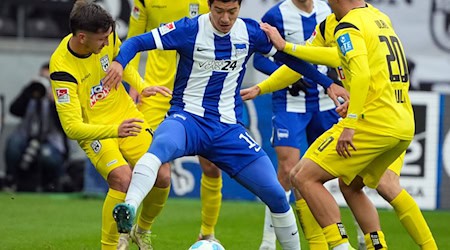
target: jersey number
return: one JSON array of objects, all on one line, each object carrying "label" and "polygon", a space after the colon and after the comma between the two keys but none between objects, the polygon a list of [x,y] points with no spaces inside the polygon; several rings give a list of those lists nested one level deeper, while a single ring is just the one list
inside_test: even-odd
[{"label": "jersey number", "polygon": [[239,139],[243,139],[249,144],[248,148],[250,149],[254,148],[255,152],[259,152],[261,150],[261,146],[258,145],[250,135],[246,132],[244,133],[246,134],[242,134],[242,132],[239,136]]},{"label": "jersey number", "polygon": [[[408,82],[409,77],[406,60],[405,55],[403,51],[400,43],[397,37],[393,36],[388,37],[384,36],[379,36],[379,40],[387,45],[389,52],[386,56],[390,77],[391,82]],[[394,67],[398,68],[398,74],[394,74],[393,71]]]},{"label": "jersey number", "polygon": [[221,70],[225,71],[229,71],[229,69],[234,70],[235,70],[237,65],[237,61],[235,59],[234,61],[228,60],[224,60],[225,64],[222,68]]}]

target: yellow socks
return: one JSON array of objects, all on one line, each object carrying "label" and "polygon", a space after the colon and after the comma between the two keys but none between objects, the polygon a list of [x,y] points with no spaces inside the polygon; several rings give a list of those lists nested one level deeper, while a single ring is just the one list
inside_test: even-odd
[{"label": "yellow socks", "polygon": [[214,229],[218,219],[221,206],[222,199],[222,195],[221,191],[222,187],[222,178],[212,178],[202,174],[200,194],[202,207],[202,214],[201,235],[207,235],[214,234]]},{"label": "yellow socks", "polygon": [[342,223],[338,223],[329,225],[324,228],[323,227],[323,232],[328,244],[329,244],[330,249],[333,249],[338,246],[347,244],[349,247],[349,242],[348,237],[346,233],[346,231]]},{"label": "yellow socks", "polygon": [[318,223],[308,207],[306,202],[304,199],[296,200],[296,210],[299,221],[304,233],[305,237],[308,242],[310,249],[319,250],[328,250],[328,244],[326,240],[321,227]]},{"label": "yellow socks", "polygon": [[382,231],[379,231],[375,232],[369,233],[364,236],[367,249],[368,250],[388,249],[383,232]]},{"label": "yellow socks", "polygon": [[104,201],[102,212],[102,234],[101,239],[102,249],[105,250],[113,249],[117,249],[118,240],[119,238],[119,234],[117,230],[117,225],[112,215],[113,208],[116,204],[124,202],[126,194],[117,190],[109,189],[109,190]]},{"label": "yellow socks", "polygon": [[413,239],[421,248],[423,250],[434,250],[438,249],[436,243],[428,226],[416,202],[406,190],[402,190],[398,196],[390,203],[399,217],[400,221]]},{"label": "yellow socks", "polygon": [[143,230],[150,230],[155,218],[159,215],[163,208],[167,200],[170,190],[170,185],[169,187],[163,188],[153,187],[149,193],[144,199],[142,203],[142,208],[141,208],[137,223],[139,228]]}]

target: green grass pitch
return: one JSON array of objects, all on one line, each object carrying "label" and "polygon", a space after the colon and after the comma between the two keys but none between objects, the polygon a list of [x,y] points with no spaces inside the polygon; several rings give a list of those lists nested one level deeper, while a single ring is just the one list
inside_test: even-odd
[{"label": "green grass pitch", "polygon": [[[36,194],[20,194],[0,193],[0,249],[76,249],[100,249],[100,231],[102,199],[84,199],[76,195]],[[154,248],[158,250],[185,250],[194,243],[199,232],[200,220],[200,200],[190,199],[170,198],[164,210],[153,227],[154,239]],[[238,201],[224,201],[216,231],[216,235],[227,250],[257,250],[261,239],[264,208],[263,203]],[[379,210],[383,230],[386,236],[389,247],[394,250],[408,250],[419,249],[414,243],[400,223],[392,210]],[[428,222],[440,249],[450,249],[450,211],[424,211],[424,215]],[[343,221],[353,244],[356,245],[356,232],[348,209],[342,208]],[[302,240],[302,249],[308,249],[301,233]],[[130,249],[138,249],[134,246]]]}]

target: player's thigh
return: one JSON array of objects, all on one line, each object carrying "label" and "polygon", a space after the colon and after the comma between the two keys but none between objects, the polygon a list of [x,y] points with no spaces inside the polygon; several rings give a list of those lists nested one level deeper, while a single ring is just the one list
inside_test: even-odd
[{"label": "player's thigh", "polygon": [[275,112],[272,120],[272,124],[273,128],[271,141],[273,147],[281,146],[285,146],[300,149],[302,143],[306,143],[306,128],[312,117],[311,113],[305,113],[283,112]]},{"label": "player's thigh", "polygon": [[141,126],[142,126],[141,132],[137,135],[118,139],[120,149],[125,159],[129,162],[130,166],[134,167],[136,163],[148,150],[152,141],[153,132],[145,121]]},{"label": "player's thigh", "polygon": [[393,165],[399,172],[401,169],[401,165],[403,161],[401,156],[404,156],[405,151],[411,142],[397,139],[397,143],[387,150],[379,155],[374,159],[370,163],[359,175],[363,178],[365,185],[372,188],[376,188],[381,178],[385,172],[387,168]]},{"label": "player's thigh", "polygon": [[337,123],[340,117],[339,116],[337,112],[333,109],[330,110],[318,112],[313,113],[311,121],[310,121],[306,130],[307,131],[307,135],[308,143],[309,145],[313,143],[315,139],[316,139],[335,124]]},{"label": "player's thigh", "polygon": [[[389,136],[380,136],[366,131],[356,130],[353,139],[353,143],[357,149],[356,151],[350,148],[351,157],[345,158],[338,155],[336,151],[336,144],[343,130],[343,127],[339,125],[335,125],[319,137],[309,148],[304,157],[311,159],[319,165],[326,171],[336,177],[340,177],[348,186],[357,175],[358,175],[373,161],[380,155],[384,153],[396,145],[399,140]],[[383,172],[389,165],[377,166],[376,168]]]},{"label": "player's thigh", "polygon": [[102,176],[106,181],[109,174],[115,169],[121,166],[128,165],[127,161],[123,157],[119,148],[119,143],[118,139],[114,138],[115,139],[109,139],[89,141],[84,141],[80,142],[80,146],[84,151],[96,169]]}]

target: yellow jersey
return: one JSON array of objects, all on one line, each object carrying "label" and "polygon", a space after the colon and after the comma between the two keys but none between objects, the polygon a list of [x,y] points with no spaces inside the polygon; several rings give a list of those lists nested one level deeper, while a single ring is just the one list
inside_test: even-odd
[{"label": "yellow jersey", "polygon": [[[175,1],[163,0],[134,0],[134,5],[131,12],[128,37],[136,36],[148,31],[184,17],[194,17],[200,14],[208,13],[209,9],[207,0],[179,0]],[[168,87],[169,89],[173,90],[174,83],[177,66],[177,58],[176,51],[153,50],[148,52],[148,57],[146,63],[145,76],[144,78],[146,83],[152,86],[156,85]],[[162,110],[165,114],[170,106],[169,101],[170,99],[159,94],[150,98],[144,98],[141,100],[142,104],[139,108],[146,115],[148,111],[157,110]],[[138,69],[140,56],[139,54],[129,63]]]},{"label": "yellow jersey", "polygon": [[[97,54],[91,54],[87,56],[82,56],[77,54],[69,48],[69,44],[72,34],[65,37],[51,56],[50,63],[50,74],[53,93],[58,113],[63,129],[69,138],[77,140],[93,140],[118,137],[118,128],[120,124],[124,119],[133,118],[138,118],[143,119],[143,115],[138,110],[122,84],[116,88],[110,89],[103,85],[102,80],[106,75],[106,71],[114,57],[118,54],[119,50],[120,41],[113,32],[108,38],[110,42]],[[131,65],[124,69],[123,79],[131,85],[140,93],[146,87],[139,74]]]}]

